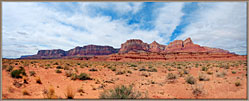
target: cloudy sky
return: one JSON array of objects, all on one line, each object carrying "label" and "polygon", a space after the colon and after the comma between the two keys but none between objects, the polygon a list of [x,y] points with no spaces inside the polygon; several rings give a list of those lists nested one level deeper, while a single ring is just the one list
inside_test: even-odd
[{"label": "cloudy sky", "polygon": [[129,39],[140,39],[147,43],[151,43],[153,40],[166,45],[174,40],[183,40],[190,36],[195,43],[204,46],[220,48],[239,54],[246,54],[247,41],[246,34],[246,2],[184,2],[166,2],[162,3],[124,2],[71,2],[2,2],[2,54],[4,58],[17,58],[23,55],[29,55],[36,54],[38,50],[47,49],[59,49],[68,50],[78,46],[82,46],[90,44],[103,45],[109,45],[119,49],[122,42],[123,43]]}]

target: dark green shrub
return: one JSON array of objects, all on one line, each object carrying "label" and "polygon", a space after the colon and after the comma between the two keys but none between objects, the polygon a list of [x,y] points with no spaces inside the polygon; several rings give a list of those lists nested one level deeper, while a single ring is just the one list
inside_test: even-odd
[{"label": "dark green shrub", "polygon": [[91,80],[90,76],[89,75],[85,73],[81,73],[80,76],[79,74],[77,78],[81,80]]},{"label": "dark green shrub", "polygon": [[236,71],[232,71],[232,74],[236,74]]},{"label": "dark green shrub", "polygon": [[148,70],[144,68],[140,68],[142,69],[139,69],[139,71],[146,71]]},{"label": "dark green shrub", "polygon": [[56,63],[53,64],[55,65],[59,65],[57,61]]},{"label": "dark green shrub", "polygon": [[63,67],[61,66],[57,66],[56,69],[63,69]]},{"label": "dark green shrub", "polygon": [[115,87],[114,89],[106,90],[100,94],[100,98],[105,99],[135,99],[140,97],[141,95],[141,93],[137,91],[134,91],[132,86],[131,85],[128,87],[127,87],[123,85],[121,86]]},{"label": "dark green shrub", "polygon": [[62,71],[58,69],[57,68],[56,73],[62,73]]},{"label": "dark green shrub", "polygon": [[11,76],[14,78],[22,78],[21,74],[22,75],[26,75],[25,70],[19,69],[20,70],[15,70],[11,72]]},{"label": "dark green shrub", "polygon": [[89,71],[98,71],[98,70],[94,68],[90,68],[92,69],[89,69]]},{"label": "dark green shrub", "polygon": [[207,71],[209,69],[206,67],[202,67],[202,71]]}]

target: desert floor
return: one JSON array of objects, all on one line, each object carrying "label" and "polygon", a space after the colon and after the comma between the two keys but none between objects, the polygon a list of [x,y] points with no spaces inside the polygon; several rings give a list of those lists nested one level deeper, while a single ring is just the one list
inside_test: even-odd
[{"label": "desert floor", "polygon": [[[203,61],[181,62],[118,62],[96,61],[70,60],[66,60],[60,59],[56,60],[15,60],[3,59],[2,64],[2,95],[3,99],[37,99],[58,98],[67,99],[70,95],[75,99],[99,99],[101,94],[104,94],[104,90],[107,91],[121,85],[129,86],[129,85],[133,86],[132,92],[133,91],[142,95],[137,98],[158,99],[247,99],[247,63],[245,60],[223,61]],[[79,78],[80,73],[84,73],[87,75],[84,75]]]}]

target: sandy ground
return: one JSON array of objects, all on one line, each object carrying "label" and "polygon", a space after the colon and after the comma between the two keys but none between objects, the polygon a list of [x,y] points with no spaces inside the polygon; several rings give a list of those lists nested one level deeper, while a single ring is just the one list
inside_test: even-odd
[{"label": "sandy ground", "polygon": [[[75,94],[74,99],[99,99],[101,93],[105,90],[112,89],[120,85],[133,85],[133,89],[139,92],[143,95],[142,98],[153,99],[247,99],[247,63],[245,60],[215,61],[202,61],[180,62],[108,62],[100,61],[96,62],[92,61],[72,60],[13,60],[3,59],[2,82],[2,95],[3,99],[42,99],[47,98],[44,94],[44,89],[54,88],[56,98],[61,98],[65,99],[67,94],[67,87],[71,87],[74,94]],[[65,72],[71,70],[78,75],[81,73],[89,74],[92,80],[71,80],[71,77],[65,76]],[[7,71],[11,66],[15,68],[12,71],[16,69],[20,69],[20,66],[24,67],[27,76],[23,78],[15,78],[11,77],[11,72]],[[185,79],[190,75],[196,80],[195,84],[188,84]],[[210,80],[204,81],[199,81],[199,75],[204,75]],[[169,73],[173,73],[177,78],[173,80],[169,80],[168,77]],[[63,73],[56,73],[57,66],[62,66],[63,69],[58,69]],[[196,91],[195,86],[200,88],[197,90],[201,92],[196,95],[192,92]],[[149,71],[139,71],[143,68],[147,70],[157,69],[153,72]],[[42,83],[41,85],[35,81],[38,76]],[[15,81],[22,85],[21,87],[15,86],[14,83]],[[34,71],[36,76],[30,76],[30,71]],[[88,71],[93,68],[98,70],[96,71]],[[116,68],[116,71],[112,71],[111,68]],[[120,71],[125,74],[116,74]],[[205,67],[209,68],[206,70],[201,70]],[[24,79],[28,81],[24,84]],[[239,86],[234,85],[239,82]],[[222,73],[222,76],[216,76]],[[24,92],[28,92],[28,94],[24,94]],[[65,66],[68,70],[65,70]],[[186,73],[183,72],[185,69]]]}]

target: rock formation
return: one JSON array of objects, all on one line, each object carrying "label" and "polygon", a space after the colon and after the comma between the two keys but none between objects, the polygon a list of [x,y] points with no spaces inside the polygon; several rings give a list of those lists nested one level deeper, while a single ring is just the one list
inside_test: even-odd
[{"label": "rock formation", "polygon": [[98,61],[96,60],[105,61],[132,61],[137,60],[142,61],[149,61],[160,60],[164,61],[171,60],[177,61],[178,60],[200,60],[227,59],[234,59],[241,58],[246,59],[246,56],[241,56],[222,49],[216,48],[212,48],[195,44],[193,42],[191,39],[190,37],[183,41],[181,40],[176,40],[172,42],[167,45],[162,45],[154,41],[152,43],[148,44],[143,42],[142,40],[136,39],[127,40],[126,42],[122,44],[120,49],[116,49],[110,46],[86,45],[88,46],[79,47],[79,46],[74,48],[67,51],[61,50],[62,49],[48,50],[39,50],[37,54],[36,55],[28,56],[24,56],[20,58],[29,59],[55,59],[59,58],[70,59],[87,60],[91,60]]}]

